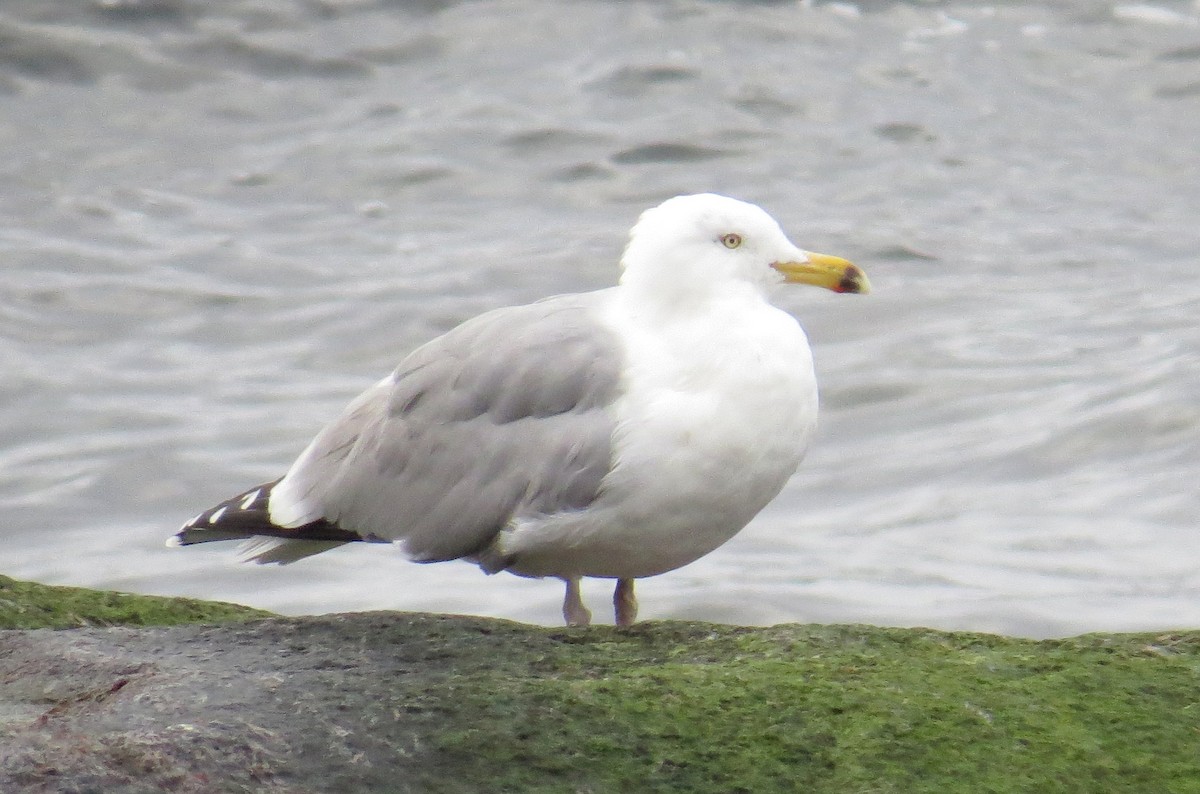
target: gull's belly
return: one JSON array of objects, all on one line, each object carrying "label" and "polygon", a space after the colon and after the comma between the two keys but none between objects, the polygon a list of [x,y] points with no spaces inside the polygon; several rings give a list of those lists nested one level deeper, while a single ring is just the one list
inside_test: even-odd
[{"label": "gull's belly", "polygon": [[627,395],[624,416],[615,440],[616,464],[605,481],[598,501],[581,512],[525,521],[499,539],[512,560],[509,570],[524,575],[644,577],[681,567],[717,548],[736,534],[779,492],[799,464],[815,428],[817,397],[811,361],[801,335],[802,348],[786,349],[773,358],[727,372],[715,372],[702,388],[684,389],[650,381]]}]

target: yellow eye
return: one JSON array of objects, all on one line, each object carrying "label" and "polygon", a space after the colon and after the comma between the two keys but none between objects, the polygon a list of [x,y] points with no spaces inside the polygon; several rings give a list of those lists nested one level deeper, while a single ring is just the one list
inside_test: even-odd
[{"label": "yellow eye", "polygon": [[743,240],[739,234],[733,233],[728,233],[721,236],[720,241],[727,249],[736,249],[742,244]]}]

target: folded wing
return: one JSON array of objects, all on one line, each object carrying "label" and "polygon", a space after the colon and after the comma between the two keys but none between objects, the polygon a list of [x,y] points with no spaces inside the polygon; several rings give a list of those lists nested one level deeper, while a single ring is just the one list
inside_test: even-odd
[{"label": "folded wing", "polygon": [[[584,509],[595,499],[612,464],[613,403],[619,395],[623,353],[618,339],[597,318],[593,308],[603,292],[493,311],[469,321],[411,353],[390,376],[362,394],[312,441],[283,479],[242,494],[197,517],[176,536],[178,543],[255,536],[323,542],[324,548],[352,540],[399,541],[414,560],[431,562],[469,556],[484,549],[512,519]],[[264,561],[285,561],[305,554],[272,551]]]}]

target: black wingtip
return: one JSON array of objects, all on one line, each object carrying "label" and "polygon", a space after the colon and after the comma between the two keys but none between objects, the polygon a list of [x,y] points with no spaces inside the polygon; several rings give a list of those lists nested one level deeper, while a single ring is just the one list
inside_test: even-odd
[{"label": "black wingtip", "polygon": [[275,480],[249,489],[202,512],[183,525],[178,532],[167,541],[167,546],[176,547],[209,542],[244,539],[263,534],[274,534],[282,529],[271,522],[269,511],[270,493],[279,480]]},{"label": "black wingtip", "polygon": [[166,542],[168,546],[177,547],[209,542],[248,539],[252,537],[275,537],[298,540],[350,542],[374,539],[343,528],[323,519],[298,527],[281,527],[271,522],[269,504],[272,489],[278,484],[277,480],[247,490],[201,513],[189,521]]}]

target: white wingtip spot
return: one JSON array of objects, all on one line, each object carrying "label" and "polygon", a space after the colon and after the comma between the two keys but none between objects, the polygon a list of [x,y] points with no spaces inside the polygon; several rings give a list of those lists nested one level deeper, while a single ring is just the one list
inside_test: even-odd
[{"label": "white wingtip spot", "polygon": [[246,497],[241,503],[239,509],[246,510],[257,500],[261,493],[261,489],[256,489],[256,490],[246,496]]},{"label": "white wingtip spot", "polygon": [[178,535],[173,535],[166,540],[165,545],[168,548],[178,548],[183,546],[182,542]]},{"label": "white wingtip spot", "polygon": [[221,518],[227,510],[227,507],[222,507],[215,511],[209,516],[208,521],[209,524],[216,524]]}]

